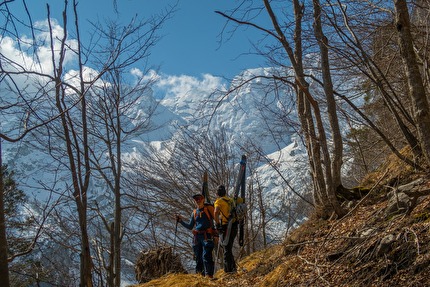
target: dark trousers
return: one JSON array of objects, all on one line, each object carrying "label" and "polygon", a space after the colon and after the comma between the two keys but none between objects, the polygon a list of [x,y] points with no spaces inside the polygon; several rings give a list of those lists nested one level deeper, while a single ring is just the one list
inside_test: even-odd
[{"label": "dark trousers", "polygon": [[193,247],[196,263],[196,273],[199,273],[203,275],[212,276],[214,272],[214,263],[212,253],[214,247],[214,243],[212,239],[205,239],[204,234],[196,234],[194,239],[194,243]]},{"label": "dark trousers", "polygon": [[236,270],[236,266],[234,256],[232,250],[235,238],[236,238],[238,230],[238,223],[234,222],[232,225],[231,229],[228,243],[224,248],[224,271],[227,272],[235,272]]}]

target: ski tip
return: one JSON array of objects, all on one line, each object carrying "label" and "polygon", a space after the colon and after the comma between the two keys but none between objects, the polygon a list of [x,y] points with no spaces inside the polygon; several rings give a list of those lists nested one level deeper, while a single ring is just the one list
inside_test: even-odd
[{"label": "ski tip", "polygon": [[240,163],[243,164],[245,164],[247,160],[247,159],[246,155],[242,155]]}]

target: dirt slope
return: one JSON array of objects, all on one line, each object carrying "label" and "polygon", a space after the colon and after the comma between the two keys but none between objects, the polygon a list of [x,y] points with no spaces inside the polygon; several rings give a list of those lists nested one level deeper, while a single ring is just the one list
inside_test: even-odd
[{"label": "dirt slope", "polygon": [[[366,185],[371,190],[361,199],[344,203],[349,209],[349,213],[344,218],[324,220],[311,218],[288,237],[284,243],[253,254],[240,261],[238,275],[227,275],[219,270],[216,275],[217,280],[211,280],[197,275],[171,274],[136,287],[195,286],[320,286],[430,286],[430,196],[426,195],[430,189],[430,180],[427,174],[416,174],[408,167],[394,160],[383,167],[378,172],[368,176]],[[390,213],[386,212],[390,206],[389,195],[399,191],[397,187],[413,181],[421,178],[420,185],[411,192],[419,191],[420,196],[414,197],[414,193],[409,193],[417,200],[409,202],[406,209]]]}]

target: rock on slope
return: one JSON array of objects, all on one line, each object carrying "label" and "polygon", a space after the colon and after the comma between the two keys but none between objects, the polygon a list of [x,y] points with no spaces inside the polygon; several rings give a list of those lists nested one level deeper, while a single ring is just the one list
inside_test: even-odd
[{"label": "rock on slope", "polygon": [[[174,274],[137,286],[141,287],[154,286],[316,286],[430,286],[430,195],[430,178],[428,174],[414,174],[409,167],[394,159],[378,171],[368,176],[365,184],[370,190],[364,197],[353,202],[344,202],[349,208],[349,212],[344,218],[324,220],[311,218],[290,234],[284,243],[255,253],[239,261],[239,272],[235,275],[228,275],[219,270],[216,275],[217,280],[213,281],[197,275]],[[403,192],[406,196],[397,196]]]}]

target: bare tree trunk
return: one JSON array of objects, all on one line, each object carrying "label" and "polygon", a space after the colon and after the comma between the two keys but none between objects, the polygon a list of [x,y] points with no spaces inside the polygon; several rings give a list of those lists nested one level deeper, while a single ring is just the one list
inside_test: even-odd
[{"label": "bare tree trunk", "polygon": [[398,38],[401,54],[406,72],[411,100],[412,101],[413,111],[419,142],[425,159],[428,165],[430,165],[430,110],[423,82],[414,48],[409,14],[406,0],[395,0],[396,25],[399,38]]},{"label": "bare tree trunk", "polygon": [[10,287],[9,278],[9,274],[7,250],[6,223],[5,221],[4,198],[4,193],[3,172],[2,159],[1,138],[0,141],[0,286]]},{"label": "bare tree trunk", "polygon": [[263,241],[263,248],[266,248],[267,244],[267,240],[266,225],[267,225],[266,220],[266,208],[264,204],[263,196],[262,192],[262,188],[259,180],[256,177],[257,191],[258,195],[257,196],[258,201],[258,205],[260,212],[259,211],[260,216],[262,237]]},{"label": "bare tree trunk", "polygon": [[[342,136],[340,132],[339,122],[338,118],[331,74],[328,49],[328,41],[323,32],[321,20],[321,9],[319,0],[313,0],[314,12],[314,33],[320,49],[323,84],[327,105],[328,118],[330,123],[333,146],[332,159],[330,156],[327,146],[327,141],[321,141],[321,144],[324,145],[323,150],[326,153],[324,157],[326,168],[326,181],[327,195],[332,206],[335,211],[339,216],[343,216],[344,212],[341,207],[336,197],[336,191],[338,187],[342,185],[341,180],[341,172],[343,153],[343,149]],[[321,137],[326,135],[320,134]],[[330,175],[327,171],[330,170]],[[320,132],[324,131],[322,128]]]},{"label": "bare tree trunk", "polygon": [[111,287],[115,287],[114,282],[115,281],[114,274],[114,266],[115,248],[114,244],[115,240],[114,231],[114,222],[111,222],[111,223],[107,228],[108,231],[110,236],[109,241],[110,245],[109,246],[109,251],[108,264],[105,268],[106,270],[107,282],[107,286]]},{"label": "bare tree trunk", "polygon": [[303,91],[298,89],[297,94],[297,104],[298,114],[305,140],[306,149],[307,151],[309,164],[314,190],[313,197],[315,206],[319,214],[322,210],[321,209],[325,209],[324,205],[328,202],[325,191],[324,186],[324,181],[321,182],[321,177],[323,180],[323,174],[321,170],[315,163],[314,157],[318,155],[319,157],[319,147],[315,141],[312,141],[312,138],[316,138],[315,132],[315,128],[313,122],[307,120],[309,117],[312,118],[310,114],[310,105],[305,96]]},{"label": "bare tree trunk", "polygon": [[341,171],[343,152],[343,147],[342,136],[340,132],[339,122],[338,118],[331,74],[328,49],[328,41],[323,32],[321,20],[321,9],[319,0],[313,0],[314,10],[314,32],[320,49],[322,74],[324,90],[326,96],[328,116],[332,132],[333,150],[333,156],[331,164],[332,176],[332,183],[335,188],[341,185]]},{"label": "bare tree trunk", "polygon": [[121,178],[122,172],[121,149],[121,128],[122,126],[120,118],[121,111],[119,106],[121,101],[120,98],[121,93],[120,89],[120,85],[118,82],[117,91],[116,112],[118,116],[116,118],[116,127],[117,127],[115,136],[116,144],[116,155],[115,153],[116,161],[112,162],[112,164],[115,168],[114,169],[114,180],[115,184],[114,188],[115,204],[115,221],[114,225],[115,229],[114,236],[114,244],[115,254],[114,258],[115,270],[115,286],[120,287],[121,279],[121,242],[122,240],[121,235],[122,217],[121,194]]},{"label": "bare tree trunk", "polygon": [[[305,78],[303,64],[302,35],[302,19],[304,10],[304,6],[295,0],[293,1],[294,7],[295,24],[294,39],[295,49],[294,53],[287,51],[291,49],[284,36],[281,40],[286,42],[283,45],[288,55],[293,55],[294,61],[292,61],[296,79],[296,89],[298,113],[299,118],[304,135],[307,149],[309,165],[313,181],[315,206],[317,210],[317,214],[329,213],[328,208],[329,200],[326,193],[326,186],[320,158],[321,158],[320,149],[320,143],[317,136],[312,111],[311,102],[312,98],[308,90],[309,85]],[[266,7],[270,9],[269,13],[275,25],[277,32],[282,33],[276,19],[270,6],[267,1]]]},{"label": "bare tree trunk", "polygon": [[[55,92],[56,106],[61,120],[64,139],[64,143],[66,147],[69,164],[68,165],[71,175],[72,181],[73,195],[76,205],[80,230],[81,241],[80,268],[80,287],[92,287],[92,270],[93,266],[91,257],[87,223],[87,193],[90,175],[89,158],[87,139],[88,134],[87,130],[86,107],[82,71],[83,68],[81,60],[79,63],[81,88],[81,105],[82,113],[81,117],[83,129],[82,134],[78,136],[75,130],[74,124],[68,112],[65,93],[62,82],[63,72],[63,66],[66,48],[67,30],[67,13],[63,12],[63,21],[64,25],[63,29],[64,35],[61,40],[60,57],[58,61],[58,68],[56,65],[53,33],[50,21],[48,21],[50,26],[51,48],[53,69],[55,78]],[[83,145],[79,145],[78,138],[83,138]],[[69,4],[65,1],[64,12]],[[48,7],[48,20],[50,16],[49,5]],[[74,0],[74,6],[76,9],[76,4]],[[84,158],[80,158],[83,154]]]},{"label": "bare tree trunk", "polygon": [[315,141],[316,137],[315,127],[313,122],[310,104],[306,97],[304,90],[300,86],[307,89],[308,85],[304,78],[304,71],[302,57],[303,57],[302,42],[302,21],[304,6],[297,1],[293,1],[294,6],[295,24],[294,38],[295,46],[294,57],[296,65],[294,68],[296,75],[300,80],[295,80],[299,83],[303,83],[296,85],[297,107],[299,120],[302,128],[308,157],[310,171],[312,176],[314,190],[313,197],[316,208],[318,213],[325,209],[325,204],[329,202],[325,192],[325,186],[323,174],[321,168],[315,164],[315,158],[320,157],[319,152],[319,147],[318,142]]},{"label": "bare tree trunk", "polygon": [[81,277],[80,286],[92,286],[92,277],[91,273],[92,267],[92,261],[90,253],[90,248],[87,227],[87,193],[86,195],[87,188],[83,188],[79,183],[80,182],[78,170],[80,168],[75,161],[75,157],[73,152],[71,132],[69,128],[67,118],[61,103],[60,95],[64,96],[63,91],[60,91],[61,84],[59,84],[56,91],[57,99],[57,106],[58,110],[62,115],[61,117],[68,157],[73,186],[73,194],[75,201],[77,210],[80,229],[81,241]]}]

